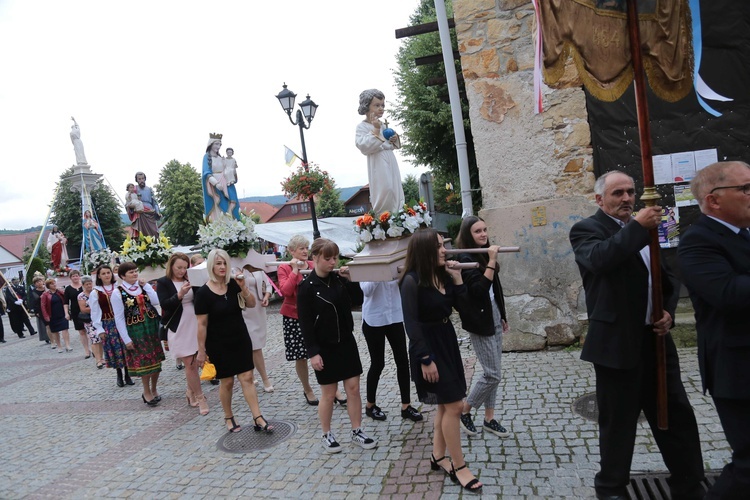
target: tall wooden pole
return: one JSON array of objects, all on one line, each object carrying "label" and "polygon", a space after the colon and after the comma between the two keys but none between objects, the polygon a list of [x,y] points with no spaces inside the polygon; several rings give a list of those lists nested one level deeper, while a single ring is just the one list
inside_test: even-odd
[{"label": "tall wooden pole", "polygon": [[[634,76],[634,82],[642,167],[643,171],[644,192],[641,198],[647,207],[655,206],[661,197],[655,188],[652,158],[651,137],[649,116],[644,73],[642,62],[637,6],[637,0],[627,0],[627,8],[628,28]],[[666,352],[664,335],[657,334],[655,338],[656,348],[656,361],[657,371],[656,375],[657,393],[657,424],[659,429],[666,430],[668,425],[666,370]],[[663,308],[660,257],[660,248],[657,229],[651,229],[650,234],[650,261],[652,285],[652,316],[654,323],[662,318]]]}]

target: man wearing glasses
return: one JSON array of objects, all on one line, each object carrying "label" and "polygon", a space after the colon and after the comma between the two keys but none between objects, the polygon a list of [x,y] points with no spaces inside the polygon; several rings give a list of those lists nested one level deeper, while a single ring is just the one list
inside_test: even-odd
[{"label": "man wearing glasses", "polygon": [[[639,413],[643,410],[665,463],[671,473],[669,483],[673,499],[699,499],[704,496],[700,483],[704,474],[697,424],[681,379],[677,351],[669,333],[678,297],[678,291],[667,268],[662,265],[662,282],[663,310],[655,322],[651,310],[651,265],[649,251],[649,231],[661,224],[662,210],[659,206],[642,208],[634,218],[635,188],[632,177],[618,171],[611,171],[597,178],[594,189],[599,210],[592,216],[577,222],[570,231],[570,240],[584,285],[589,325],[580,359],[594,363],[599,421],[600,470],[594,478],[597,499],[626,499]],[[668,415],[668,430],[658,429],[656,414],[656,366],[655,337],[658,333],[666,336]]]},{"label": "man wearing glasses", "polygon": [[679,264],[694,307],[698,337],[698,351],[700,371],[704,390],[711,393],[727,439],[732,449],[732,461],[726,466],[706,498],[748,498],[750,494],[750,231],[750,165],[743,162],[721,162],[710,165],[699,171],[691,183],[691,191],[698,201],[702,215],[685,233],[678,247]]}]

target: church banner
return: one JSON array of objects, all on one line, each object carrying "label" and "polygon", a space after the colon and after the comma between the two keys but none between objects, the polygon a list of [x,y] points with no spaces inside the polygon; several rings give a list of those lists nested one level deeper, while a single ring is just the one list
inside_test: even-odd
[{"label": "church banner", "polygon": [[[616,100],[623,94],[633,80],[626,11],[626,0],[537,0],[541,31],[542,72],[546,84],[553,86],[563,77],[566,62],[572,57],[581,79],[587,90],[596,98],[609,102]],[[693,87],[693,58],[690,13],[686,0],[637,0],[644,69],[650,86],[658,97],[669,102],[675,102],[687,96]]]}]

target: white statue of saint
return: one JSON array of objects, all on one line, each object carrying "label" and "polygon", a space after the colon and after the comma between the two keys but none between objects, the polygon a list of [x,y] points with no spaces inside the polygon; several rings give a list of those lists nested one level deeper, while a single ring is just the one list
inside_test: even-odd
[{"label": "white statue of saint", "polygon": [[79,165],[87,165],[87,163],[84,151],[83,144],[80,137],[80,129],[77,123],[73,117],[70,118],[73,120],[73,124],[71,127],[70,137],[73,144],[76,158],[76,163]]},{"label": "white statue of saint", "polygon": [[399,137],[395,134],[387,140],[383,136],[381,119],[384,112],[384,94],[376,89],[367,89],[360,94],[358,113],[365,116],[364,120],[357,125],[356,132],[356,145],[361,152],[367,156],[367,162],[370,198],[373,211],[377,214],[385,212],[396,212],[403,207],[405,201],[399,167],[393,150],[399,148]]}]

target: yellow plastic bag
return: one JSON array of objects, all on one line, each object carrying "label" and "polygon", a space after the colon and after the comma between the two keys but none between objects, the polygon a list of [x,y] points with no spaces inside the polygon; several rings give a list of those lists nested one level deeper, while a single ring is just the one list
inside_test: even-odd
[{"label": "yellow plastic bag", "polygon": [[201,371],[200,380],[204,381],[208,381],[214,379],[216,375],[216,370],[214,365],[210,362],[206,361]]}]

